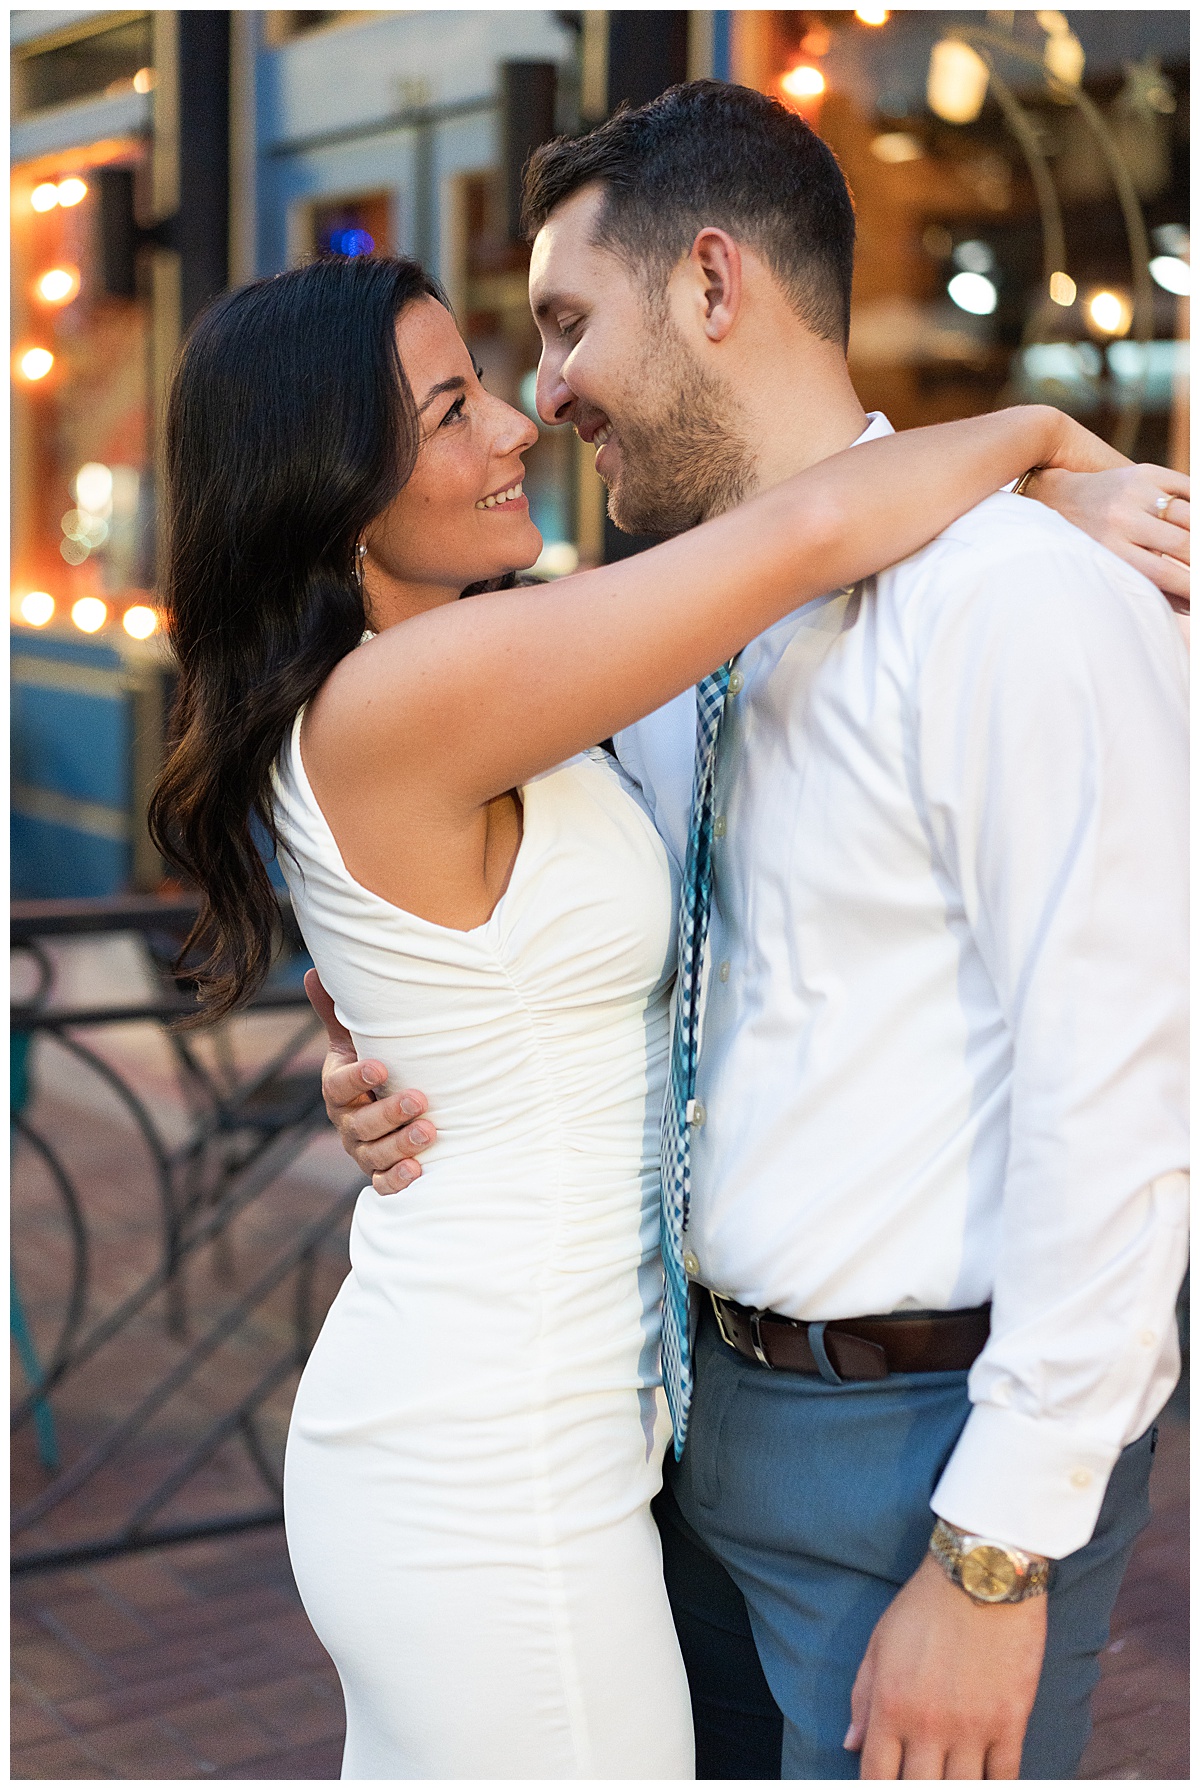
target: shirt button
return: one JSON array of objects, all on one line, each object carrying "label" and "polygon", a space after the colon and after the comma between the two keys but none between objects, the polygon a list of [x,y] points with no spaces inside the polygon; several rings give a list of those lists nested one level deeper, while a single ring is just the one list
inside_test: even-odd
[{"label": "shirt button", "polygon": [[743,674],[735,668],[730,675],[728,687],[728,695],[733,696],[738,695],[744,687],[745,680]]},{"label": "shirt button", "polygon": [[696,1128],[702,1127],[706,1120],[706,1110],[702,1102],[693,1099],[688,1102],[686,1116],[688,1124]]},{"label": "shirt button", "polygon": [[726,820],[724,816],[718,816],[714,819],[713,826],[713,834],[714,838],[723,838],[726,833]]},{"label": "shirt button", "polygon": [[697,1256],[691,1251],[685,1251],[683,1255],[683,1265],[688,1276],[695,1277],[699,1275],[700,1265]]},{"label": "shirt button", "polygon": [[1156,1333],[1152,1330],[1146,1330],[1141,1333],[1140,1340],[1141,1344],[1146,1347],[1152,1347],[1157,1341]]},{"label": "shirt button", "polygon": [[1093,1476],[1090,1470],[1082,1466],[1072,1471],[1070,1478],[1073,1485],[1081,1489],[1088,1487],[1092,1482]]},{"label": "shirt button", "polygon": [[730,972],[730,960],[723,960],[719,966],[718,973],[719,979],[721,983],[728,983]]}]

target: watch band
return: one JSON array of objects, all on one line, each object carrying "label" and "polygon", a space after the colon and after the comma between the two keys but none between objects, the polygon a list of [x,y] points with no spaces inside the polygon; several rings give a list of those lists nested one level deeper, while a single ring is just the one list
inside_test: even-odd
[{"label": "watch band", "polygon": [[1016,1603],[1046,1593],[1049,1585],[1050,1560],[962,1530],[938,1517],[930,1541],[929,1550],[950,1580],[975,1601],[983,1604]]},{"label": "watch band", "polygon": [[1026,494],[1026,488],[1033,477],[1044,469],[1041,465],[1036,465],[1026,470],[1014,485],[1012,491],[1013,495],[1022,496]]}]

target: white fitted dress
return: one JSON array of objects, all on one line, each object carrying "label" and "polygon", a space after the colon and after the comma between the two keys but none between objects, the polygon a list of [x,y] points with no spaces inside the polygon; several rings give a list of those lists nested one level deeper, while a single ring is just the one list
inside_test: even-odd
[{"label": "white fitted dress", "polygon": [[667,1434],[659,1385],[658,1133],[665,1075],[675,905],[665,850],[618,768],[601,753],[584,754],[524,787],[524,835],[507,891],[487,923],[463,933],[408,915],[349,876],[302,769],[298,719],[277,766],[276,803],[283,866],[306,943],[360,1054],[384,1061],[391,1087],[417,1086],[427,1094],[439,1133],[414,1187],[389,1197],[364,1188],[352,1221],[349,1274],[334,1302],[298,1388],[285,1461],[287,1540],[304,1606],[341,1675],[347,1715],[345,1778],[686,1778],[694,1775],[690,1710],[650,1509]]}]

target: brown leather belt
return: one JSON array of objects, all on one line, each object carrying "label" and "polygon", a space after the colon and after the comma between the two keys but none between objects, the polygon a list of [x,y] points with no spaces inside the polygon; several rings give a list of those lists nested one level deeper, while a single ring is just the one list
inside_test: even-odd
[{"label": "brown leather belt", "polygon": [[745,1358],[767,1368],[818,1375],[831,1384],[882,1379],[894,1373],[932,1372],[968,1369],[983,1350],[990,1328],[990,1303],[964,1310],[902,1313],[820,1322],[794,1320],[772,1311],[756,1311],[710,1291],[713,1312],[723,1342]]}]

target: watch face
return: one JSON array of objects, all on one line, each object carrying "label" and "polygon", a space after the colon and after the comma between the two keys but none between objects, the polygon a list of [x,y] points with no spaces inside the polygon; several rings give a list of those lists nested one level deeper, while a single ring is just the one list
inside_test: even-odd
[{"label": "watch face", "polygon": [[1006,1551],[998,1547],[984,1544],[973,1548],[963,1556],[960,1569],[963,1588],[973,1597],[983,1602],[998,1602],[1007,1600],[1017,1588],[1019,1580],[1017,1567]]}]

